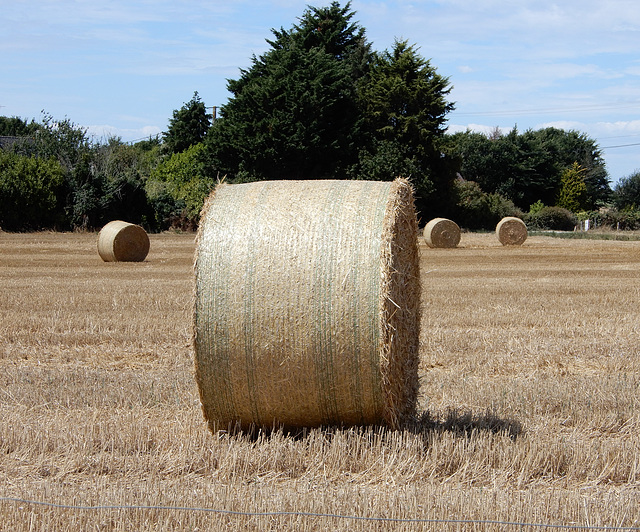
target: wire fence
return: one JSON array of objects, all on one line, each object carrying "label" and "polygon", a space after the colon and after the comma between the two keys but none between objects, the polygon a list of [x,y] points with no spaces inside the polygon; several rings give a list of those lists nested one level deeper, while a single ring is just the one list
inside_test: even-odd
[{"label": "wire fence", "polygon": [[404,518],[374,517],[295,511],[252,512],[211,508],[168,506],[126,505],[97,505],[93,506],[79,505],[71,505],[9,497],[0,497],[0,502],[46,507],[80,512],[95,511],[125,510],[134,511],[160,511],[206,513],[243,517],[278,517],[287,516],[307,518],[334,519],[380,523],[415,524],[441,524],[513,527],[522,530],[595,530],[618,531],[640,531],[640,526],[603,526],[568,524],[554,524],[519,522],[515,521],[480,520],[450,518],[446,519],[424,518]]}]

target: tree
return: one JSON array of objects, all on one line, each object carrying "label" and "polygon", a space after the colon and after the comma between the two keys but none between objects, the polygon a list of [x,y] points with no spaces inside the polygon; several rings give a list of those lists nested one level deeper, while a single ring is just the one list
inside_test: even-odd
[{"label": "tree", "polygon": [[93,220],[92,228],[114,219],[118,219],[155,229],[154,216],[147,199],[145,185],[154,165],[153,153],[157,159],[158,147],[147,149],[148,144],[139,144],[131,145],[123,143],[119,137],[111,137],[103,144],[94,147],[92,155],[92,165],[98,181],[101,186],[97,218]]},{"label": "tree", "polygon": [[[164,214],[167,218],[180,218],[184,222],[188,223],[197,221],[205,199],[215,185],[214,179],[205,175],[202,157],[204,145],[200,143],[192,146],[183,152],[175,154],[161,162],[153,171],[147,185],[147,189],[150,200],[154,203],[163,206]],[[170,197],[174,201],[167,201]]]},{"label": "tree", "polygon": [[581,167],[576,161],[572,166],[564,170],[561,175],[561,188],[556,202],[556,206],[566,209],[575,213],[581,210],[585,209],[585,204],[587,191],[587,187],[585,181],[585,177],[586,169]]},{"label": "tree", "polygon": [[164,146],[166,153],[171,154],[183,152],[190,147],[203,141],[210,127],[210,117],[207,115],[205,106],[196,91],[190,101],[184,104],[181,109],[173,111],[173,116],[169,121],[168,131],[163,133]]},{"label": "tree", "polygon": [[515,216],[522,217],[522,212],[518,210],[511,201],[497,193],[485,193],[476,182],[457,179],[455,183],[458,201],[455,214],[456,222],[462,227],[473,230],[483,229],[488,230],[495,229],[497,223],[506,216]]},{"label": "tree", "polygon": [[[401,175],[412,178],[417,188],[419,204],[432,215],[445,215],[452,204],[453,194],[452,190],[456,167],[453,159],[445,155],[444,133],[446,128],[446,116],[455,106],[446,99],[451,89],[448,78],[439,75],[429,62],[418,54],[417,50],[406,41],[395,41],[392,49],[376,55],[368,75],[359,83],[359,99],[364,118],[365,148],[361,151],[357,174],[375,179],[392,179]],[[387,161],[386,165],[371,165],[372,161],[381,161],[381,155]],[[388,173],[383,176],[376,166]]]},{"label": "tree", "polygon": [[35,135],[35,156],[46,158],[55,157],[66,171],[70,172],[81,159],[83,155],[89,151],[91,144],[88,137],[86,128],[76,125],[67,118],[60,120],[54,119],[52,115],[43,111],[43,119]]},{"label": "tree", "polygon": [[554,204],[560,191],[562,174],[576,162],[584,169],[584,179],[586,190],[583,204],[585,208],[594,208],[608,199],[611,192],[603,159],[595,142],[582,133],[554,128],[547,128],[535,131],[529,130],[520,135],[515,127],[509,134],[489,137],[468,131],[451,136],[451,145],[461,161],[460,172],[465,179],[475,181],[488,193],[498,193],[510,199],[521,209],[526,210],[538,200],[549,206]]},{"label": "tree", "polygon": [[68,119],[58,120],[48,113],[43,111],[42,122],[37,124],[33,136],[33,141],[25,142],[14,145],[13,150],[16,154],[26,157],[34,157],[41,160],[49,160],[53,158],[57,160],[63,172],[63,184],[57,188],[59,216],[56,223],[63,228],[72,227],[79,219],[82,226],[87,219],[80,211],[93,209],[95,192],[100,189],[100,184],[91,182],[95,176],[91,159],[92,146],[87,135],[86,129],[75,124]]},{"label": "tree", "polygon": [[614,204],[619,210],[628,209],[636,209],[640,208],[640,170],[636,170],[635,172],[628,176],[621,178],[614,188],[613,199]]},{"label": "tree", "polygon": [[6,136],[23,137],[33,135],[38,127],[37,123],[33,121],[29,122],[18,117],[10,117],[0,116],[0,136]]},{"label": "tree", "polygon": [[53,227],[58,221],[58,215],[60,211],[58,203],[58,193],[63,184],[64,172],[57,160],[53,158],[44,159],[0,151],[0,227],[7,230],[32,230]]},{"label": "tree", "polygon": [[488,193],[498,193],[510,198],[515,196],[513,189],[514,184],[513,180],[514,174],[512,167],[520,156],[514,140],[518,134],[515,128],[506,137],[495,130],[490,136],[468,130],[449,136],[450,145],[460,161],[460,173],[465,180],[473,181],[484,191]]},{"label": "tree", "polygon": [[328,8],[307,8],[298,25],[289,30],[272,30],[275,37],[266,53],[259,57],[253,57],[251,68],[241,71],[241,78],[227,82],[232,97],[221,110],[221,118],[217,121],[207,139],[207,151],[212,161],[210,165],[233,180],[243,176],[253,179],[296,179],[337,177],[356,161],[357,153],[357,140],[359,116],[355,82],[366,67],[369,52],[363,29],[351,22],[354,13],[334,1]]},{"label": "tree", "polygon": [[[557,188],[561,186],[561,177],[563,172],[577,163],[582,168],[586,188],[583,206],[588,209],[594,209],[609,200],[611,193],[605,162],[595,140],[591,139],[585,134],[573,130],[567,131],[556,128],[550,127],[534,131],[528,131],[522,135],[525,144],[530,140],[529,153],[537,153],[540,163],[537,167],[540,182],[551,181],[555,180]],[[555,171],[555,177],[551,176]]]}]

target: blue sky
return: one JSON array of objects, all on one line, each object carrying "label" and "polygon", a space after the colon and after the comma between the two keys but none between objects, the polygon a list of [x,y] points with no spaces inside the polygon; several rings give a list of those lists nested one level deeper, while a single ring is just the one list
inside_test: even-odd
[{"label": "blue sky", "polygon": [[[290,28],[308,5],[323,6],[330,1],[263,0],[2,0],[0,23],[0,115],[40,120],[42,109],[59,120],[66,117],[100,140],[114,134],[129,142],[165,131],[170,117],[197,91],[207,106],[222,106],[227,100],[226,79],[239,77],[239,69],[249,67],[251,56],[266,52],[272,28]],[[501,0],[381,1],[353,0],[351,5],[375,50],[390,49],[395,38],[408,40],[454,86],[450,96],[457,109],[448,115],[449,130],[508,131],[516,125],[519,131],[552,126],[584,132],[602,147],[612,183],[640,169],[640,11],[635,0],[564,0],[558,3],[545,0]]]}]

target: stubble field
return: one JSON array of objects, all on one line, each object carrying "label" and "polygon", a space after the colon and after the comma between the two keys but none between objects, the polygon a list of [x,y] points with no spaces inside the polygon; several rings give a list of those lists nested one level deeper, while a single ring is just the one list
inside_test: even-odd
[{"label": "stubble field", "polygon": [[421,243],[423,319],[421,337],[421,418],[400,432],[375,428],[315,429],[295,436],[278,433],[254,438],[209,433],[200,410],[191,350],[192,234],[151,234],[151,252],[144,263],[103,263],[97,255],[95,234],[0,234],[0,530],[545,530],[576,526],[640,527],[640,242],[594,241],[530,237],[522,247],[501,247],[493,234],[464,234],[457,250],[433,250]]}]

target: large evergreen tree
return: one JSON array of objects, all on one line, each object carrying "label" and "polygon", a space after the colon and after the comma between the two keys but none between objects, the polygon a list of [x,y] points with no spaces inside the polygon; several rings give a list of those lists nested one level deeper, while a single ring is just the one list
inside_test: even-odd
[{"label": "large evergreen tree", "polygon": [[452,157],[445,155],[444,136],[446,116],[454,107],[446,98],[450,91],[449,80],[441,75],[405,41],[397,41],[392,50],[377,54],[372,52],[366,40],[364,30],[352,21],[354,16],[349,3],[342,7],[337,1],[324,8],[310,7],[290,30],[273,30],[274,39],[269,42],[271,48],[260,57],[253,57],[251,68],[241,71],[241,78],[227,82],[232,97],[221,110],[221,119],[216,122],[206,141],[210,173],[216,172],[232,180],[263,179],[354,178],[390,180],[400,176],[409,177],[416,184],[419,208],[431,215],[445,215],[451,211],[456,166]]},{"label": "large evergreen tree", "polygon": [[456,171],[454,160],[445,154],[443,139],[446,128],[446,116],[455,106],[446,99],[451,89],[448,78],[439,75],[429,61],[420,56],[417,50],[406,41],[395,41],[392,50],[377,54],[368,75],[361,80],[359,95],[364,118],[365,146],[361,149],[357,175],[374,179],[392,179],[399,176],[410,177],[416,185],[419,207],[424,216],[448,215],[452,207],[453,187]]},{"label": "large evergreen tree", "polygon": [[357,101],[356,82],[368,65],[369,48],[362,28],[351,22],[354,14],[348,4],[342,8],[337,1],[325,8],[309,8],[291,30],[273,30],[275,39],[269,42],[272,48],[259,57],[253,57],[251,68],[241,71],[241,78],[227,82],[232,97],[221,110],[221,116],[208,138],[207,147],[216,170],[232,179],[292,179],[339,177],[356,159],[359,116]]},{"label": "large evergreen tree", "polygon": [[164,150],[170,154],[183,152],[190,147],[203,141],[210,127],[210,119],[206,112],[205,104],[201,99],[196,91],[190,101],[184,104],[182,108],[173,112],[173,116],[170,120],[168,130],[163,133]]}]

